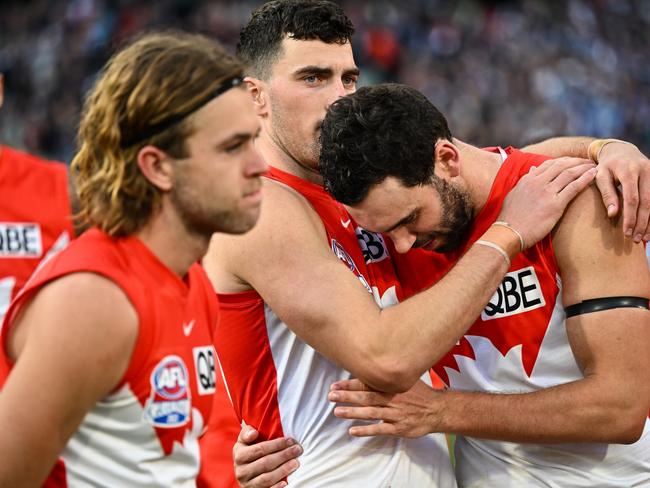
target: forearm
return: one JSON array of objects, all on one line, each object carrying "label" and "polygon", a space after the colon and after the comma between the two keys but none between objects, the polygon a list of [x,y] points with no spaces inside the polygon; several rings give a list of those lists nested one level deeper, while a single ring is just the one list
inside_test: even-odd
[{"label": "forearm", "polygon": [[432,418],[432,431],[452,432],[467,436],[514,442],[539,443],[589,442],[624,443],[634,442],[642,432],[645,413],[643,408],[621,392],[603,388],[593,377],[530,393],[516,394],[500,394],[448,391],[441,395],[444,406],[438,419]]},{"label": "forearm", "polygon": [[590,137],[577,136],[575,137],[558,137],[550,138],[540,142],[528,145],[522,148],[522,151],[549,156],[554,158],[566,156],[571,157],[588,158],[588,150],[589,144],[595,139]]},{"label": "forearm", "polygon": [[25,389],[22,394],[17,394],[17,384],[10,375],[0,394],[0,453],[0,487],[23,487],[40,486],[56,461],[58,453],[62,450],[65,444],[62,440],[58,429],[53,429],[51,425],[47,425],[49,419],[44,415],[35,418],[30,415],[33,409],[24,407],[32,402],[41,403],[42,399],[39,393]]},{"label": "forearm", "polygon": [[0,486],[17,488],[26,487],[40,486],[56,461],[56,456],[44,458],[40,457],[41,451],[40,449],[26,451],[21,446],[14,443],[4,442],[0,442],[0,455],[3,461],[0,464]]},{"label": "forearm", "polygon": [[[502,255],[490,248],[475,244],[437,284],[397,306],[381,310],[375,331],[365,343],[368,358],[375,358],[376,364],[381,364],[383,377],[377,377],[374,366],[370,378],[360,377],[376,388],[386,391],[404,391],[412,386],[418,378],[454,346],[480,314],[502,280],[508,268]],[[507,245],[511,255],[515,255],[520,243],[513,241]]]}]

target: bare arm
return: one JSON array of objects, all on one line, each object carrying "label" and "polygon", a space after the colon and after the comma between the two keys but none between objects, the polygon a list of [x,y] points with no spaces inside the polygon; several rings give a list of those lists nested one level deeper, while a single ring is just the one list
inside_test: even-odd
[{"label": "bare arm", "polygon": [[[435,392],[421,384],[401,397],[362,392],[335,392],[330,395],[339,401],[376,406],[359,408],[337,407],[337,415],[345,417],[383,419],[385,423],[353,428],[356,435],[375,435],[380,432],[398,435],[418,435],[430,431],[453,432],[471,436],[518,442],[605,442],[628,443],[636,441],[642,432],[650,404],[650,357],[647,352],[650,341],[650,312],[640,309],[620,308],[573,317],[567,320],[567,334],[574,355],[584,374],[584,379],[527,394],[500,394],[457,392]],[[635,296],[648,297],[650,293],[650,279],[642,246],[635,245],[607,220],[596,191],[592,189],[580,195],[567,211],[555,234],[554,245],[563,281],[563,302],[569,305],[591,298],[614,296]],[[347,386],[359,390],[361,384],[353,382]]]},{"label": "bare arm", "polygon": [[[617,142],[605,145],[597,158],[599,166],[596,181],[609,217],[613,217],[619,214],[620,208],[620,203],[616,186],[620,184],[623,198],[623,222],[622,229],[627,237],[633,237],[636,242],[643,240],[650,241],[650,160],[633,145]],[[588,158],[588,152],[589,144],[595,139],[588,137],[556,137],[524,147],[524,151],[556,157],[565,156]]]},{"label": "bare arm", "polygon": [[39,486],[48,474],[65,445],[92,406],[115,387],[126,370],[137,335],[137,316],[128,299],[116,285],[98,275],[80,273],[63,277],[44,287],[26,307],[14,324],[7,348],[8,353],[17,359],[0,395],[0,486],[23,487]]},{"label": "bare arm", "polygon": [[[404,391],[414,384],[423,373],[456,343],[488,301],[507,270],[503,257],[492,249],[477,245],[472,247],[453,269],[434,287],[393,307],[381,310],[351,272],[334,256],[327,242],[322,224],[313,210],[300,196],[276,183],[271,183],[264,189],[267,191],[261,219],[251,233],[236,237],[221,235],[215,237],[204,263],[218,291],[235,291],[237,283],[245,283],[256,289],[275,312],[295,333],[317,350],[372,386],[385,391]],[[518,196],[503,208],[508,221],[525,234],[526,242],[533,243],[552,226],[566,204],[592,177],[587,173],[576,183],[566,184],[575,177],[559,171],[558,166],[547,165],[529,177],[514,194]],[[519,247],[519,240],[505,228],[487,231],[514,255]],[[576,162],[566,161],[561,166],[570,166]],[[553,183],[540,184],[549,178]]]},{"label": "bare arm", "polygon": [[588,158],[588,146],[595,139],[591,137],[576,136],[572,137],[553,137],[521,148],[522,151],[549,156],[554,158],[566,156],[571,157]]}]

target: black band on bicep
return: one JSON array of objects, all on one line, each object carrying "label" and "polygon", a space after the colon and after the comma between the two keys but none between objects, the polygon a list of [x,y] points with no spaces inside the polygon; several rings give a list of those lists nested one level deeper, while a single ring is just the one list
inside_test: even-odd
[{"label": "black band on bicep", "polygon": [[649,299],[645,298],[628,296],[619,296],[615,297],[605,297],[585,300],[579,303],[569,306],[565,308],[566,317],[569,318],[578,315],[602,311],[617,308],[636,308],[649,309]]}]

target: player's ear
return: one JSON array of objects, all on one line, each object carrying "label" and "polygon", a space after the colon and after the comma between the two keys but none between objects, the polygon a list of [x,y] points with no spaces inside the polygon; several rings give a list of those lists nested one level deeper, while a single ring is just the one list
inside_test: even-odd
[{"label": "player's ear", "polygon": [[262,116],[266,115],[268,111],[266,88],[266,84],[261,80],[254,77],[248,76],[244,78],[248,92],[251,96],[257,115]]},{"label": "player's ear", "polygon": [[440,139],[435,146],[434,154],[435,174],[440,177],[452,178],[460,175],[459,149],[453,143],[453,142],[446,139]]},{"label": "player's ear", "polygon": [[154,186],[164,192],[170,191],[173,186],[173,170],[174,168],[172,159],[164,152],[158,148],[152,145],[146,145],[138,152],[137,159],[137,163],[140,170],[147,180]]}]

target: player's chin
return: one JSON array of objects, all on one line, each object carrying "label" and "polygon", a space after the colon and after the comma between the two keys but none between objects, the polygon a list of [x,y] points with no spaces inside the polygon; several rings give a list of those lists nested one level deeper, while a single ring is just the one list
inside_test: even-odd
[{"label": "player's chin", "polygon": [[253,229],[257,222],[258,222],[261,211],[261,207],[258,203],[258,205],[246,208],[247,209],[242,210],[238,216],[236,228],[237,229],[231,233],[238,234],[243,234]]}]

